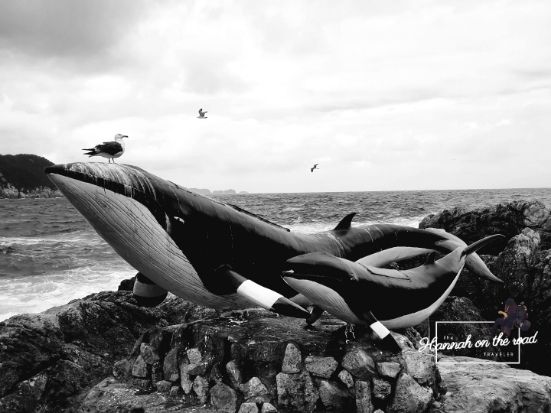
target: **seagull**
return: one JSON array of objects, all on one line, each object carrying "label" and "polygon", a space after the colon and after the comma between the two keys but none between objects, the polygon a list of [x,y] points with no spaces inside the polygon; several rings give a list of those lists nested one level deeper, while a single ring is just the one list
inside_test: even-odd
[{"label": "seagull", "polygon": [[209,117],[205,116],[205,115],[207,112],[208,111],[203,111],[201,107],[199,110],[199,116],[197,118],[201,119],[205,119]]},{"label": "seagull", "polygon": [[128,138],[128,136],[119,133],[114,136],[115,141],[110,141],[104,142],[95,146],[94,148],[82,149],[89,152],[84,153],[90,157],[95,156],[100,156],[108,158],[108,163],[112,162],[114,163],[114,158],[120,157],[124,152],[124,144],[122,140],[124,138]]},{"label": "seagull", "polygon": [[314,164],[314,166],[310,168],[311,172],[312,172],[316,169],[320,169],[318,168],[318,164]]}]

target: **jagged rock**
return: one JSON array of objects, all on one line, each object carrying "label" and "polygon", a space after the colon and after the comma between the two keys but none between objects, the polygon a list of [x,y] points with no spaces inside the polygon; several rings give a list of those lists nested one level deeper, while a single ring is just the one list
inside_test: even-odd
[{"label": "jagged rock", "polygon": [[377,364],[377,369],[380,375],[384,377],[393,379],[396,378],[401,369],[401,367],[399,363],[395,362],[380,362],[378,363]]},{"label": "jagged rock", "polygon": [[351,411],[353,408],[354,402],[348,391],[331,382],[324,380],[320,380],[318,388],[319,394],[321,401],[326,410],[331,411],[343,412],[344,411]]},{"label": "jagged rock", "polygon": [[235,360],[230,360],[226,365],[226,371],[230,380],[231,385],[235,388],[239,389],[242,382],[242,376],[241,371]]},{"label": "jagged rock", "polygon": [[151,365],[159,361],[160,359],[159,355],[157,354],[149,344],[145,343],[141,343],[140,350],[140,354],[143,359],[146,363]]},{"label": "jagged rock", "polygon": [[432,390],[420,385],[410,376],[407,373],[403,373],[397,380],[394,397],[390,408],[392,412],[401,413],[406,413],[424,412],[428,407],[432,399]]},{"label": "jagged rock", "polygon": [[319,394],[312,381],[310,375],[306,372],[290,374],[281,372],[276,377],[276,381],[278,400],[278,405],[282,408],[297,412],[311,412],[315,409],[316,403],[319,397]]},{"label": "jagged rock", "polygon": [[181,370],[180,375],[180,384],[183,391],[187,396],[191,391],[193,386],[193,382],[190,377],[186,372]]},{"label": "jagged rock", "polygon": [[406,372],[420,384],[431,386],[434,384],[434,380],[436,376],[436,367],[434,355],[428,352],[423,352],[415,350],[410,350],[402,352]]},{"label": "jagged rock", "polygon": [[175,297],[167,298],[163,304],[154,308],[145,308],[139,307],[129,291],[98,293],[42,313],[15,316],[0,323],[0,400],[12,394],[12,402],[18,389],[26,387],[25,382],[33,377],[47,377],[48,390],[43,392],[38,403],[42,411],[60,411],[70,406],[70,398],[113,372],[113,361],[128,357],[137,338],[146,330],[154,326],[180,323],[187,312],[192,320],[195,306]]},{"label": "jagged rock", "polygon": [[39,374],[27,380],[20,382],[12,393],[0,400],[0,412],[11,412],[15,413],[22,412],[30,412],[37,411],[47,385],[47,375],[43,374]]},{"label": "jagged rock", "polygon": [[371,386],[369,382],[361,380],[357,380],[355,383],[355,395],[356,409],[357,413],[373,413],[373,407],[371,399]]},{"label": "jagged rock", "polygon": [[375,364],[372,358],[363,350],[359,348],[355,348],[343,356],[342,367],[348,371],[355,377],[361,379],[367,379],[375,373]]},{"label": "jagged rock", "polygon": [[181,397],[182,392],[180,386],[172,385],[169,392],[169,397],[173,398],[177,398]]},{"label": "jagged rock", "polygon": [[262,405],[260,413],[277,413],[277,409],[270,403],[266,403],[266,402],[262,404]]},{"label": "jagged rock", "polygon": [[245,398],[248,401],[252,401],[258,399],[264,401],[269,401],[268,391],[266,387],[260,380],[258,377],[253,377],[246,383],[242,386],[242,390]]},{"label": "jagged rock", "polygon": [[143,378],[147,377],[148,373],[148,370],[147,365],[141,355],[139,355],[134,362],[133,366],[132,367],[132,375],[135,377]]},{"label": "jagged rock", "polygon": [[441,410],[445,412],[452,411],[462,411],[476,413],[487,413],[499,411],[518,412],[545,412],[551,410],[551,377],[544,377],[527,370],[514,369],[504,364],[494,363],[473,363],[479,360],[467,357],[444,357],[438,364],[443,383],[448,390],[442,400]]},{"label": "jagged rock", "polygon": [[134,284],[135,280],[135,276],[131,278],[122,280],[119,285],[117,289],[117,291],[133,291]]},{"label": "jagged rock", "polygon": [[114,363],[113,368],[113,375],[116,379],[120,380],[124,380],[129,379],[132,373],[132,365],[128,359],[123,359]]},{"label": "jagged rock", "polygon": [[239,409],[238,413],[258,413],[258,408],[256,404],[254,403],[248,402],[244,402],[246,403],[242,403]]},{"label": "jagged rock", "polygon": [[197,348],[191,348],[186,351],[186,353],[190,364],[194,364],[196,365],[200,364],[202,360],[202,356],[200,350]]},{"label": "jagged rock", "polygon": [[338,375],[338,377],[345,386],[350,389],[354,386],[354,379],[352,375],[346,370],[341,370]]},{"label": "jagged rock", "polygon": [[165,379],[172,382],[176,382],[179,378],[179,372],[178,357],[179,347],[174,347],[167,353],[163,361],[163,371]]},{"label": "jagged rock", "polygon": [[209,385],[208,380],[201,376],[198,376],[194,379],[192,388],[196,395],[200,403],[203,404],[206,402],[208,394],[209,389]]},{"label": "jagged rock", "polygon": [[162,393],[168,394],[170,392],[172,385],[173,384],[169,381],[165,380],[162,380],[155,383],[156,390]]},{"label": "jagged rock", "polygon": [[150,379],[145,379],[133,378],[131,381],[132,385],[140,390],[145,392],[149,392],[153,390],[152,383]]},{"label": "jagged rock", "polygon": [[156,382],[164,380],[164,375],[162,366],[160,362],[158,361],[151,365],[151,378],[152,382],[156,383]]},{"label": "jagged rock", "polygon": [[282,372],[287,373],[297,373],[301,371],[302,367],[302,358],[300,350],[292,343],[288,343],[286,347],[281,369]]},{"label": "jagged rock", "polygon": [[388,381],[381,379],[377,378],[373,378],[373,395],[376,399],[383,400],[387,399],[388,397],[391,393],[392,389],[391,385]]},{"label": "jagged rock", "polygon": [[[471,210],[457,208],[450,210],[445,210],[438,214],[433,214],[423,219],[419,225],[420,229],[432,227],[441,228],[458,236],[469,244],[488,235],[499,233],[505,235],[507,239],[519,234],[526,226],[542,234],[543,248],[551,248],[551,223],[550,212],[541,201],[514,201],[507,204],[501,204],[494,206]],[[497,243],[486,250],[495,255],[503,248],[503,244]]]},{"label": "jagged rock", "polygon": [[[87,393],[78,410],[80,412],[114,412],[136,412],[153,411],[158,412],[163,411],[166,404],[166,396],[157,392],[147,392],[140,395],[136,395],[136,388],[125,383],[121,383],[111,378],[107,378],[94,387]],[[77,411],[76,409],[70,411]]]},{"label": "jagged rock", "polygon": [[305,367],[308,372],[315,376],[328,379],[334,373],[338,366],[338,362],[332,357],[324,357],[308,356],[305,360]]},{"label": "jagged rock", "polygon": [[230,387],[222,383],[219,383],[210,389],[210,401],[214,408],[215,407],[217,411],[230,413],[234,413],[236,410],[237,399],[236,392]]}]

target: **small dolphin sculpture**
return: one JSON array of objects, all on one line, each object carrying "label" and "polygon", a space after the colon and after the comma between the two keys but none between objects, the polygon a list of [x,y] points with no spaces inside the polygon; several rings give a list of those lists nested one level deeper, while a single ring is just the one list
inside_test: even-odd
[{"label": "small dolphin sculpture", "polygon": [[459,246],[439,260],[434,261],[434,252],[430,253],[424,265],[408,270],[399,270],[374,267],[351,261],[321,252],[311,253],[291,258],[287,262],[289,269],[282,273],[283,279],[295,290],[302,294],[315,305],[351,324],[367,324],[382,339],[388,335],[388,328],[394,329],[415,326],[429,317],[443,302],[455,285],[466,262],[467,257],[503,235],[492,235],[468,246]]},{"label": "small dolphin sculpture", "polygon": [[[142,305],[155,305],[161,302],[169,291],[189,301],[219,309],[234,309],[259,306],[281,314],[304,318],[311,323],[322,313],[317,306],[311,314],[305,309],[309,304],[317,304],[318,297],[303,296],[302,291],[311,296],[310,290],[293,287],[289,277],[282,278],[281,273],[289,267],[288,260],[305,254],[314,253],[362,267],[354,262],[395,247],[433,250],[446,255],[458,247],[440,232],[389,224],[350,226],[355,213],[348,214],[331,230],[313,234],[297,233],[233,205],[225,204],[192,192],[137,167],[129,165],[98,163],[72,163],[47,167],[45,172],[75,207],[116,252],[140,273],[134,285],[134,294]],[[478,275],[498,281],[480,260],[465,264]],[[379,270],[375,276],[387,280],[386,270]],[[371,306],[375,314],[382,303],[376,302]],[[342,312],[344,319],[351,320],[348,313]],[[406,250],[397,250],[401,258]],[[423,294],[421,288],[411,293]],[[401,307],[403,302],[397,301],[394,306]],[[390,260],[388,255],[381,262]],[[332,311],[332,307],[320,302]]]}]

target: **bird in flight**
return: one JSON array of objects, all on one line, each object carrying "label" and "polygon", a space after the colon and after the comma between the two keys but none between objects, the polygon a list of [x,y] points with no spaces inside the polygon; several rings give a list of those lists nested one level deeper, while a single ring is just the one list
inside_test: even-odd
[{"label": "bird in flight", "polygon": [[205,116],[205,115],[207,112],[208,111],[203,111],[203,110],[201,107],[199,110],[199,116],[197,118],[201,119],[205,119],[209,117]]},{"label": "bird in flight", "polygon": [[310,168],[310,169],[312,173],[315,169],[319,169],[318,166],[317,162],[316,164],[312,165],[314,166]]},{"label": "bird in flight", "polygon": [[113,158],[118,158],[123,154],[125,149],[124,146],[123,139],[129,136],[118,133],[114,136],[114,141],[107,141],[97,145],[93,148],[83,149],[85,151],[89,151],[84,154],[90,157],[95,156],[100,156],[108,158],[108,163],[112,162],[115,163]]}]

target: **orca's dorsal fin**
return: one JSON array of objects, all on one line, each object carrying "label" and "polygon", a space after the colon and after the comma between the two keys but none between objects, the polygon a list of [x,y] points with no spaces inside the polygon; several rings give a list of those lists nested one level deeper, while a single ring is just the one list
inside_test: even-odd
[{"label": "orca's dorsal fin", "polygon": [[432,252],[426,255],[424,265],[429,265],[434,264],[435,260],[436,253],[434,252]]},{"label": "orca's dorsal fin", "polygon": [[345,216],[338,224],[334,229],[335,230],[345,230],[350,229],[352,220],[356,214],[356,211]]}]

